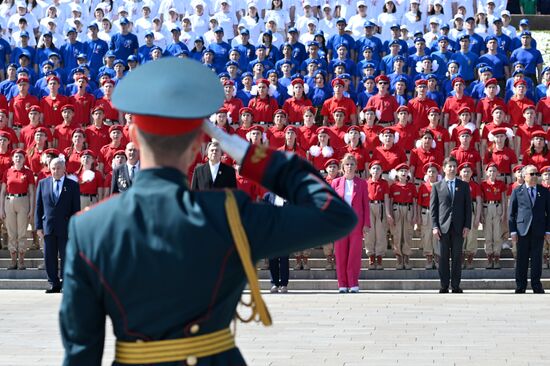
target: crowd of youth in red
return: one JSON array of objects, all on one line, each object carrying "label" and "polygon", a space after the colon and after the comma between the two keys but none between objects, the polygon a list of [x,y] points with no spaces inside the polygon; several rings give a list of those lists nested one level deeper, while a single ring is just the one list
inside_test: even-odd
[{"label": "crowd of youth in red", "polygon": [[[216,126],[256,144],[294,153],[309,161],[351,205],[356,193],[362,195],[369,205],[358,229],[340,243],[324,245],[327,269],[348,268],[339,272],[339,287],[355,288],[359,274],[363,244],[368,256],[368,270],[382,270],[390,233],[397,269],[411,269],[412,238],[419,233],[426,269],[437,268],[439,255],[429,211],[431,186],[442,178],[442,161],[450,155],[457,160],[460,179],[469,183],[473,206],[472,229],[464,241],[464,268],[472,270],[477,246],[477,227],[483,223],[488,268],[500,268],[501,250],[509,244],[507,208],[512,189],[523,183],[522,166],[535,165],[545,187],[550,187],[550,152],[549,147],[550,99],[547,95],[550,69],[544,65],[525,18],[515,30],[505,3],[490,1],[464,4],[441,1],[384,1],[375,17],[371,2],[355,1],[353,6],[275,0],[262,4],[195,0],[188,4],[143,2],[139,9],[125,1],[52,4],[39,11],[33,2],[1,3],[0,78],[0,174],[1,178],[0,215],[8,233],[2,244],[12,253],[12,269],[25,269],[24,255],[28,247],[25,233],[35,205],[34,187],[49,174],[49,160],[61,156],[66,162],[67,175],[79,183],[82,209],[128,188],[139,167],[139,153],[127,134],[133,116],[115,108],[110,99],[117,82],[140,65],[162,57],[194,58],[217,73],[225,94],[224,105],[210,119]],[[222,162],[236,169],[236,186],[260,202],[267,193],[261,186],[242,177],[229,157],[208,150],[217,148],[205,137],[204,146],[188,176],[191,183],[196,165]],[[308,270],[309,251],[296,253],[295,270]],[[545,243],[544,262],[548,266],[549,244]],[[118,167],[125,167],[126,174],[113,174]],[[344,187],[354,181],[355,190]]]}]

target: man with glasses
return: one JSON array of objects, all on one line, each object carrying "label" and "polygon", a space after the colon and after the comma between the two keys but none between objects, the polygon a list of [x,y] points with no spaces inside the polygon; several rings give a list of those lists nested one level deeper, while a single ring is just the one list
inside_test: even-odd
[{"label": "man with glasses", "polygon": [[380,111],[379,124],[385,127],[393,125],[395,117],[394,116],[394,112],[399,106],[397,100],[389,92],[389,83],[390,81],[388,77],[384,75],[379,75],[374,79],[378,89],[378,94],[371,97],[368,101],[366,107],[369,108],[375,108],[375,110]]},{"label": "man with glasses", "polygon": [[545,293],[541,282],[543,245],[545,237],[550,239],[550,194],[548,190],[538,183],[538,169],[533,165],[528,165],[523,168],[522,173],[525,183],[513,190],[510,200],[509,215],[509,227],[512,241],[517,249],[515,278],[517,283],[515,293],[525,293],[527,286],[527,276],[530,260],[531,272],[531,286],[534,293]]}]

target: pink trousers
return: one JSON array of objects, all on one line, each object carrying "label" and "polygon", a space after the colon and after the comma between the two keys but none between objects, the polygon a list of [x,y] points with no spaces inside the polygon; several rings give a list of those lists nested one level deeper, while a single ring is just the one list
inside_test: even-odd
[{"label": "pink trousers", "polygon": [[336,268],[338,283],[338,287],[344,287],[348,288],[356,286],[360,286],[358,282],[361,268],[361,262],[363,243],[363,236],[361,231],[355,230],[350,235],[340,240],[335,241],[335,246],[334,246],[336,261]]}]

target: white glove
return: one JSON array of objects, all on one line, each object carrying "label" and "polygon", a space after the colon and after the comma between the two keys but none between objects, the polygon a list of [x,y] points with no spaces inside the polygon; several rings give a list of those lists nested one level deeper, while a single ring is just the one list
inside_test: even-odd
[{"label": "white glove", "polygon": [[248,141],[235,134],[231,135],[216,126],[212,122],[205,120],[203,124],[203,131],[212,138],[219,142],[222,150],[235,160],[237,164],[241,165],[247,152],[250,145]]}]

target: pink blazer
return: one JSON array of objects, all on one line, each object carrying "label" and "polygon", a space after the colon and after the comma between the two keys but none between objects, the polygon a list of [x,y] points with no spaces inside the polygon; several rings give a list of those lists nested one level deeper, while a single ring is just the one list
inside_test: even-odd
[{"label": "pink blazer", "polygon": [[[356,177],[354,179],[354,186],[351,205],[355,212],[358,218],[358,223],[354,230],[361,229],[365,226],[369,228],[371,227],[370,218],[370,209],[368,193],[368,184],[366,180]],[[340,197],[344,198],[345,190],[345,177],[338,177],[332,181],[331,185],[332,187]]]}]

